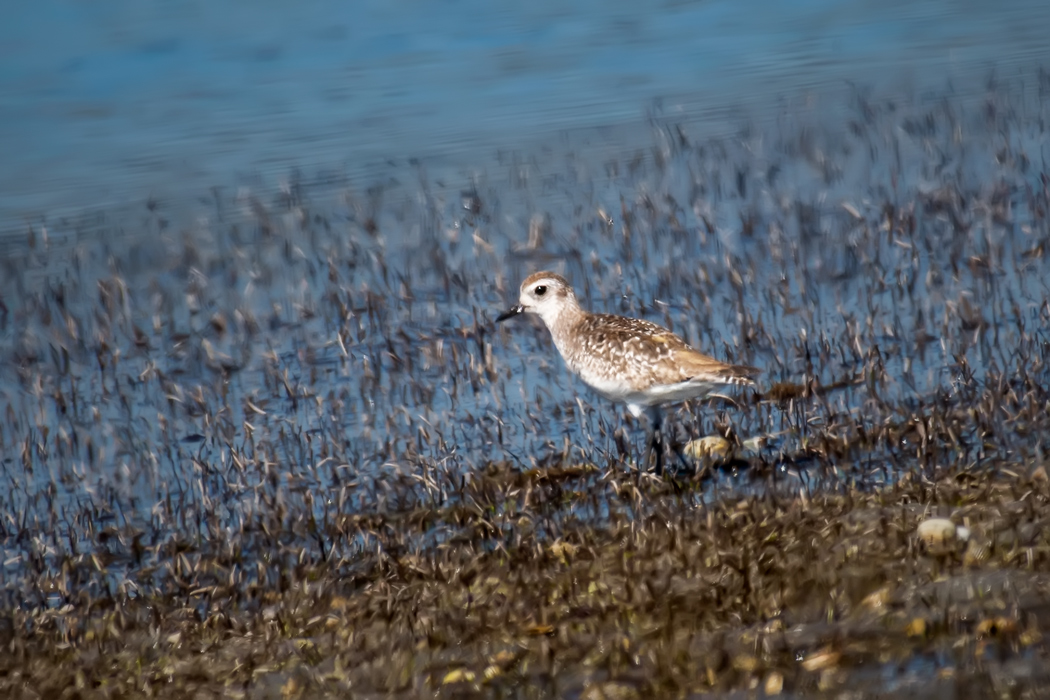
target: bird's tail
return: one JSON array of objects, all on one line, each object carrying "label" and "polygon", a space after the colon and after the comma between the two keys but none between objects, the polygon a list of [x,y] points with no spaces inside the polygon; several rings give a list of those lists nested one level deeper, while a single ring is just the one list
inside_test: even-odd
[{"label": "bird's tail", "polygon": [[754,384],[753,378],[762,373],[758,368],[742,365],[730,365],[726,367],[723,377],[728,384],[743,386],[750,386]]}]

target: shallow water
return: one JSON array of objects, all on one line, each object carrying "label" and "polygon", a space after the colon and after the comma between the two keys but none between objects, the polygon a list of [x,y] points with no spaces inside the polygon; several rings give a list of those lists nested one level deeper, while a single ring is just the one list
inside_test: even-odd
[{"label": "shallow water", "polygon": [[[141,518],[172,494],[204,507],[218,491],[232,516],[266,483],[335,496],[350,510],[383,508],[385,496],[367,485],[383,474],[411,475],[426,466],[466,477],[491,461],[508,459],[526,469],[551,458],[603,463],[621,456],[614,432],[626,425],[627,457],[638,452],[643,427],[591,395],[566,372],[539,323],[490,324],[530,270],[551,267],[571,277],[588,306],[659,320],[718,357],[763,368],[762,392],[778,384],[830,388],[806,414],[776,402],[684,408],[674,415],[682,434],[701,436],[726,420],[741,437],[769,436],[764,458],[775,461],[835,424],[859,431],[938,401],[958,401],[965,390],[1043,353],[1047,296],[1045,188],[1032,162],[1042,140],[1035,121],[1046,103],[1008,89],[989,94],[984,108],[967,108],[938,97],[909,104],[855,100],[855,117],[839,127],[798,111],[789,126],[744,131],[734,139],[693,140],[673,120],[652,122],[653,146],[622,160],[509,163],[466,184],[434,180],[419,166],[363,193],[350,183],[292,185],[280,194],[217,195],[191,219],[168,218],[167,206],[31,230],[29,245],[8,247],[3,299],[10,299],[2,348],[11,369],[2,385],[9,511],[51,522],[55,505],[91,504]],[[1009,446],[1012,458],[1023,462],[1039,441]]]},{"label": "shallow water", "polygon": [[[421,556],[467,541],[494,552],[519,535],[537,479],[554,505],[527,528],[543,544],[627,521],[646,525],[742,494],[853,493],[954,474],[962,484],[1045,465],[1050,325],[1045,127],[1050,91],[1035,33],[1042,6],[953,13],[937,4],[863,6],[859,15],[807,4],[790,23],[771,10],[749,25],[736,4],[697,3],[646,16],[608,12],[596,29],[568,10],[555,32],[541,30],[556,7],[541,6],[534,15],[441,15],[457,42],[436,64],[450,84],[426,80],[428,32],[384,35],[400,18],[378,9],[373,42],[350,42],[351,29],[322,32],[322,4],[286,34],[273,29],[277,14],[258,15],[279,39],[222,42],[224,35],[142,39],[158,18],[129,14],[123,33],[113,17],[87,16],[83,33],[19,66],[3,62],[1,89],[22,95],[5,106],[2,146],[18,167],[4,171],[0,250],[0,555],[8,610],[22,610],[29,590],[49,608],[67,608],[77,591],[52,591],[47,580],[77,581],[87,597],[170,595],[201,573],[179,556],[258,559],[240,587],[268,589],[306,561],[332,562],[341,581],[387,540]],[[571,378],[536,320],[493,326],[526,274],[546,267],[566,274],[592,309],[637,315],[668,325],[708,353],[763,369],[759,390],[673,412],[680,439],[727,432],[751,448],[672,503],[629,484],[643,444],[643,426]],[[295,77],[329,59],[332,43],[379,61],[365,77],[372,101],[303,96],[325,95],[355,56],[302,82]],[[673,38],[711,26],[737,28],[693,49],[695,64],[668,60]],[[281,120],[261,119],[258,99],[294,102]],[[218,65],[229,90],[199,91],[192,84]],[[576,56],[585,85],[550,83]],[[503,56],[517,41],[528,47],[483,70],[478,57]],[[484,536],[461,526],[461,512],[480,518]],[[164,64],[181,80],[152,80]],[[967,41],[979,24],[988,41]],[[849,73],[864,87],[835,83]],[[562,466],[574,479],[562,492]]]},{"label": "shallow water", "polygon": [[850,85],[872,86],[908,96],[953,82],[955,91],[975,95],[990,70],[1007,79],[1045,63],[1050,10],[1038,0],[997,3],[828,1],[710,0],[640,5],[624,2],[542,2],[504,5],[468,0],[445,4],[412,1],[343,3],[319,0],[296,4],[241,2],[213,4],[182,0],[157,6],[114,0],[84,4],[69,0],[44,0],[19,8],[0,29],[0,231],[88,208],[140,203],[150,195],[182,206],[216,186],[274,186],[298,166],[309,178],[321,171],[371,179],[386,176],[388,162],[420,157],[460,175],[490,165],[493,151],[580,150],[578,144],[558,145],[561,130],[624,126],[607,145],[614,156],[649,142],[638,126],[653,108],[704,124],[705,135],[734,135],[744,119],[777,118],[784,97],[841,90]]}]

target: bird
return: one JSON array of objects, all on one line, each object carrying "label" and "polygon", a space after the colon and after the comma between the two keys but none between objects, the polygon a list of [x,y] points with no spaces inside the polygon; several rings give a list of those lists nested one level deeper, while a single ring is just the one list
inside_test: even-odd
[{"label": "bird", "polygon": [[[570,370],[599,395],[615,402],[623,402],[634,418],[646,415],[651,429],[648,448],[656,453],[656,474],[663,474],[663,406],[688,400],[704,398],[727,386],[752,386],[760,370],[754,367],[724,363],[695,349],[679,336],[666,328],[646,320],[616,315],[590,312],[581,307],[572,286],[564,277],[548,270],[529,275],[521,284],[519,302],[496,317],[497,323],[525,314],[536,314],[548,328],[556,348]],[[688,464],[679,447],[672,446],[681,463]]]}]

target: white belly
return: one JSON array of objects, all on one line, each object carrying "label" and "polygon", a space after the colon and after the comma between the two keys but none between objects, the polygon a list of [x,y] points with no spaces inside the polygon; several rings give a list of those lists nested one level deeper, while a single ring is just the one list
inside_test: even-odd
[{"label": "white belly", "polygon": [[643,390],[634,389],[628,382],[580,371],[579,376],[585,383],[599,394],[610,400],[627,403],[632,415],[639,416],[645,407],[675,403],[691,399],[706,397],[726,384],[692,379],[678,383],[662,385],[653,385]]}]

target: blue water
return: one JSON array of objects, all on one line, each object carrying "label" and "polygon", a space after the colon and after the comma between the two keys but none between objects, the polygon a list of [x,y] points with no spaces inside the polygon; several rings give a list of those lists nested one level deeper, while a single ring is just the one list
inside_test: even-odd
[{"label": "blue water", "polygon": [[[792,491],[831,475],[871,486],[905,471],[993,464],[1020,471],[1046,459],[1045,433],[1010,418],[934,410],[1050,385],[1050,268],[1046,186],[1050,3],[709,0],[697,2],[435,2],[35,0],[3,14],[0,41],[0,595],[22,600],[40,570],[65,571],[69,548],[107,553],[101,528],[126,526],[159,547],[216,527],[251,546],[257,515],[288,510],[290,522],[447,504],[473,476],[497,463],[523,470],[557,461],[626,468],[615,433],[622,428],[640,457],[643,427],[569,375],[536,319],[493,327],[527,273],[544,266],[569,276],[588,308],[663,322],[714,356],[761,367],[760,391],[779,384],[836,387],[810,401],[775,401],[737,391],[738,407],[702,402],[673,411],[670,422],[688,438],[710,434],[721,420],[743,438],[767,437],[756,460]],[[931,412],[959,422],[930,465],[909,430]],[[831,455],[808,473],[810,449],[898,426],[900,438]],[[164,575],[159,567],[127,561],[107,564],[111,588]],[[941,664],[925,657],[874,679],[905,690]],[[596,500],[567,517],[600,521],[616,501],[595,475]],[[738,486],[732,476],[695,495],[698,503]],[[265,553],[271,567],[289,568],[288,551]],[[426,532],[432,545],[453,532],[451,523]],[[545,215],[550,228],[530,242],[530,226]]]},{"label": "blue water", "polygon": [[760,119],[776,113],[779,100],[859,84],[906,91],[983,83],[994,69],[1006,76],[1047,62],[1050,4],[1034,0],[998,3],[748,0],[668,1],[652,4],[617,1],[494,3],[484,0],[343,2],[318,0],[296,3],[238,0],[221,3],[170,0],[166,2],[39,0],[5,13],[0,32],[0,231],[63,213],[142,201],[149,196],[178,201],[199,196],[213,186],[278,186],[294,166],[308,176],[333,171],[353,177],[377,177],[391,161],[425,157],[433,166],[468,170],[485,166],[499,149],[529,152],[551,146],[566,129],[624,128],[604,136],[603,148],[623,149],[649,139],[638,127],[654,109],[705,124],[711,133],[732,133],[743,115]]},{"label": "blue water", "polygon": [[[64,3],[48,0],[24,7],[0,28],[0,469],[5,513],[22,513],[40,531],[54,531],[85,507],[148,520],[159,503],[190,520],[187,502],[207,513],[220,501],[233,522],[251,512],[259,487],[338,494],[339,509],[374,509],[386,478],[432,469],[459,477],[503,459],[527,469],[552,454],[605,464],[618,453],[612,434],[625,423],[622,410],[585,392],[554,355],[546,331],[529,321],[495,330],[488,322],[514,299],[520,279],[541,266],[569,275],[588,307],[662,321],[714,356],[761,366],[764,382],[849,383],[800,420],[771,401],[727,414],[742,436],[788,436],[768,449],[770,458],[844,416],[888,421],[878,401],[905,407],[956,388],[960,357],[980,373],[1010,367],[1014,349],[1035,356],[1041,346],[1048,275],[1039,173],[1044,167],[1048,6],[1020,2],[993,9],[944,3],[670,3],[647,9],[625,3],[493,5],[482,2],[350,5]],[[676,412],[675,419],[692,438],[711,430],[716,409]],[[931,204],[942,190],[957,199],[962,226]],[[890,378],[880,386],[864,381],[874,349]],[[551,227],[531,248],[528,231],[538,215]],[[464,197],[477,196],[479,213],[464,208]],[[985,317],[967,326],[971,306]]]}]

